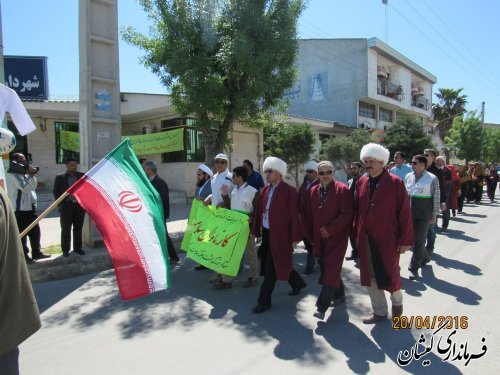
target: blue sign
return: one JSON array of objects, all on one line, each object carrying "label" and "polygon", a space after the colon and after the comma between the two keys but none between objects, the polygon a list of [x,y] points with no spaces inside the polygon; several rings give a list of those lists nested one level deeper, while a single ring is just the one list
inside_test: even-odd
[{"label": "blue sign", "polygon": [[4,56],[5,85],[16,91],[16,92],[21,99],[48,99],[48,86],[47,63],[47,57],[6,56]]}]

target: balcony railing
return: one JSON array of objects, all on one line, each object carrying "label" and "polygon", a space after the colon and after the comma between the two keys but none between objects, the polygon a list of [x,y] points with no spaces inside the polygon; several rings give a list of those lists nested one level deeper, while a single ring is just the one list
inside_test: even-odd
[{"label": "balcony railing", "polygon": [[403,91],[401,86],[393,83],[387,80],[388,79],[378,78],[377,81],[377,93],[394,99],[400,101],[402,101],[403,97]]},{"label": "balcony railing", "polygon": [[412,97],[412,101],[411,105],[422,109],[427,110],[429,109],[429,100],[426,98],[422,96],[419,96],[415,95],[413,96]]}]

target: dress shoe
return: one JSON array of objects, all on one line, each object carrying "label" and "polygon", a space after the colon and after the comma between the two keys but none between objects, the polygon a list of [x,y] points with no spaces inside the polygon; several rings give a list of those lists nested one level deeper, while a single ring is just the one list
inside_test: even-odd
[{"label": "dress shoe", "polygon": [[25,254],[25,259],[27,264],[31,264],[35,262],[34,261],[33,259],[28,256],[30,255]]},{"label": "dress shoe", "polygon": [[257,304],[256,306],[252,308],[252,312],[256,314],[259,314],[264,312],[270,308],[272,306],[261,305],[263,304]]},{"label": "dress shoe", "polygon": [[258,284],[258,282],[257,278],[249,277],[246,282],[244,286],[244,288],[249,288],[254,286]]},{"label": "dress shoe", "polygon": [[197,271],[205,270],[208,269],[208,268],[202,265],[199,265],[193,268]]},{"label": "dress shoe", "polygon": [[409,280],[414,280],[418,278],[419,277],[418,273],[418,269],[416,270],[411,270],[410,268],[409,273]]},{"label": "dress shoe", "polygon": [[169,260],[170,265],[172,265],[172,266],[177,264],[181,261],[180,260],[178,257],[177,259],[173,259]]},{"label": "dress shoe", "polygon": [[42,254],[44,253],[40,252],[36,254],[34,254],[32,255],[32,259],[35,260],[45,259],[50,258],[50,255]]},{"label": "dress shoe", "polygon": [[227,289],[231,288],[233,283],[229,282],[220,281],[220,282],[214,284],[214,289],[218,290]]},{"label": "dress shoe", "polygon": [[321,312],[318,310],[312,315],[318,319],[323,320],[325,316],[325,312]]},{"label": "dress shoe", "polygon": [[63,252],[62,255],[64,257],[69,257],[69,252]]},{"label": "dress shoe", "polygon": [[332,308],[334,306],[338,306],[345,302],[345,295],[341,295],[343,296],[336,297],[332,300],[331,304]]},{"label": "dress shoe", "polygon": [[80,249],[78,250],[74,250],[74,252],[82,256],[85,255],[85,251],[84,251]]},{"label": "dress shoe", "polygon": [[290,296],[294,296],[299,294],[301,290],[307,286],[308,285],[305,285],[299,288],[294,288],[287,294]]},{"label": "dress shoe", "polygon": [[392,309],[392,317],[398,317],[402,316],[403,311],[403,307],[402,305],[398,306],[394,306],[393,304]]},{"label": "dress shoe", "polygon": [[372,313],[371,315],[365,318],[363,318],[362,322],[365,324],[373,324],[381,321],[386,320],[387,316],[382,316]]}]

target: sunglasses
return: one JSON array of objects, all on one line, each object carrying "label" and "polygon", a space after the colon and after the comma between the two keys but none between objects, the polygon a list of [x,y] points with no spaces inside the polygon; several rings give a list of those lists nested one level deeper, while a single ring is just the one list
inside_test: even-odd
[{"label": "sunglasses", "polygon": [[228,162],[224,160],[217,160],[216,159],[215,164],[225,164]]},{"label": "sunglasses", "polygon": [[322,176],[326,175],[330,175],[334,172],[330,170],[331,171],[323,171],[319,172],[319,175]]},{"label": "sunglasses", "polygon": [[313,173],[317,171],[314,170],[306,170],[307,173]]},{"label": "sunglasses", "polygon": [[272,169],[268,169],[264,171],[264,173],[269,174],[273,172],[273,170]]}]

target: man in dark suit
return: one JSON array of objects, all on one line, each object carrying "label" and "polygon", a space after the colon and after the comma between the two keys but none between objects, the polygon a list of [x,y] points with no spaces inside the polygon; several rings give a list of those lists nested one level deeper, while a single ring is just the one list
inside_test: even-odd
[{"label": "man in dark suit", "polygon": [[[163,179],[158,176],[157,171],[158,168],[157,163],[152,160],[148,160],[143,164],[143,168],[150,181],[153,186],[158,192],[161,198],[163,207],[164,214],[164,218],[165,224],[169,217],[170,210],[169,197],[169,191],[167,183]],[[179,262],[179,258],[176,252],[175,248],[167,230],[167,248],[169,256],[170,264],[175,264]]]},{"label": "man in dark suit", "polygon": [[[85,213],[83,209],[72,195],[68,195],[59,205],[61,230],[61,246],[64,257],[68,257],[71,245],[71,230],[73,227],[73,251],[80,255],[86,254],[82,249],[82,230],[84,221]],[[85,174],[77,171],[78,164],[75,159],[67,159],[65,163],[66,167],[66,172],[56,176],[53,191],[54,198],[57,200],[71,186]]]}]

